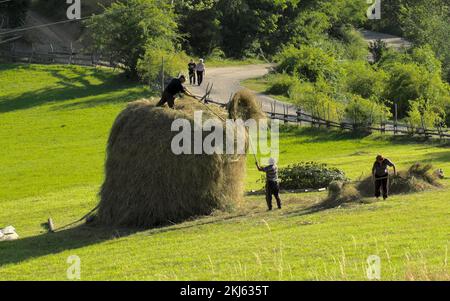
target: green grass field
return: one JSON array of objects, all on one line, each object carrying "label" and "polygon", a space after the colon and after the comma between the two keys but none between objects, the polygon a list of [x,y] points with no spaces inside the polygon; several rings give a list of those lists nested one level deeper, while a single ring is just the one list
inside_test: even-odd
[{"label": "green grass field", "polygon": [[[21,240],[0,243],[0,280],[65,280],[68,256],[76,255],[81,258],[81,280],[366,280],[367,257],[375,254],[382,258],[382,280],[450,280],[448,258],[450,235],[450,180],[444,180],[445,188],[416,194],[395,196],[387,201],[366,200],[362,203],[324,211],[314,211],[309,208],[326,197],[325,193],[282,195],[286,206],[282,211],[266,212],[264,197],[248,197],[243,207],[232,213],[218,212],[211,216],[168,227],[143,231],[124,229],[95,229],[83,226],[74,227],[54,234],[47,234],[40,226],[51,215],[58,227],[81,217],[98,203],[97,194],[102,181],[106,142],[113,120],[129,101],[153,95],[146,87],[121,80],[117,74],[107,70],[65,66],[1,65],[0,74],[0,226],[14,225],[21,236]],[[346,133],[291,127],[282,129],[280,145],[280,165],[284,166],[294,162],[314,160],[342,168],[352,180],[367,173],[376,154],[383,153],[403,168],[417,161],[431,162],[445,170],[450,170],[450,149],[439,144],[375,135],[362,138]],[[246,190],[257,189],[262,185],[256,182],[260,177],[249,157]]]}]

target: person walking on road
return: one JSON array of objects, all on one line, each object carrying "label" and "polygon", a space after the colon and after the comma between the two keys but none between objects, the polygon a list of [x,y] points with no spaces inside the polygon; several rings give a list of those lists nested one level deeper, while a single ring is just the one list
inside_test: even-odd
[{"label": "person walking on road", "polygon": [[197,80],[197,81],[199,87],[202,83],[206,72],[206,69],[203,58],[202,60],[201,58],[199,62],[196,66]]},{"label": "person walking on road", "polygon": [[189,78],[191,86],[196,84],[196,76],[195,74],[197,65],[196,64],[192,58],[190,62],[188,65]]},{"label": "person walking on road", "polygon": [[372,172],[373,178],[375,185],[375,197],[378,199],[381,195],[381,189],[383,193],[383,198],[386,200],[389,196],[389,167],[392,167],[394,170],[394,175],[396,175],[396,168],[395,164],[388,159],[383,157],[382,155],[378,155],[374,164],[372,168]]}]

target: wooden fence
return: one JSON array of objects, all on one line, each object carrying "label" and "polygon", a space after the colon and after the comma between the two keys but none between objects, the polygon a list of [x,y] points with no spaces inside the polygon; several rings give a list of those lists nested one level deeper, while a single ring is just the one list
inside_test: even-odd
[{"label": "wooden fence", "polygon": [[36,50],[29,51],[7,50],[0,50],[0,59],[6,61],[28,63],[51,64],[65,64],[70,65],[93,66],[105,66],[114,68],[118,66],[111,59],[105,58],[100,55],[89,53],[81,53],[71,49],[67,50],[52,50],[48,51]]},{"label": "wooden fence", "polygon": [[[292,112],[291,105],[278,103],[278,107],[281,107],[282,110],[276,110],[277,106],[275,102],[271,106],[271,110],[269,111],[261,109],[266,113],[268,118],[281,121],[286,124],[296,124],[301,126],[307,124],[313,127],[335,128],[345,130],[357,132],[379,132],[383,134],[389,132],[395,135],[403,135],[416,136],[428,138],[438,138],[441,140],[446,140],[450,138],[450,131],[446,128],[436,128],[430,129],[423,127],[411,127],[410,125],[393,121],[387,121],[380,124],[357,124],[349,122],[338,122],[321,118],[304,112],[303,110],[296,108],[296,114],[289,113]],[[226,104],[225,104],[211,100],[207,100],[206,102],[226,107]]]}]

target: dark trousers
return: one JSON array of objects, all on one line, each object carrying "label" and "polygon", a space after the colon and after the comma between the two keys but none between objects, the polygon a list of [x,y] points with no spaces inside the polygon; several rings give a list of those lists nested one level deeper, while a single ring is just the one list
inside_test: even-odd
[{"label": "dark trousers", "polygon": [[157,106],[160,107],[164,106],[165,103],[169,103],[168,104],[170,108],[174,108],[175,98],[175,96],[166,91],[164,91],[161,99],[158,103]]},{"label": "dark trousers", "polygon": [[195,86],[196,80],[195,73],[194,71],[190,71],[189,74],[189,78],[191,86],[193,83]]},{"label": "dark trousers", "polygon": [[389,182],[388,175],[384,176],[379,176],[381,177],[376,176],[375,179],[375,197],[378,198],[381,196],[381,189],[382,191],[384,200],[385,199],[387,199],[389,191],[388,190],[388,184]]},{"label": "dark trousers", "polygon": [[278,208],[281,209],[282,205],[281,198],[280,200],[279,194],[280,190],[278,182],[272,181],[267,181],[266,184],[266,199],[269,210],[272,210],[272,196],[275,196],[277,203]]},{"label": "dark trousers", "polygon": [[201,85],[203,81],[203,77],[204,73],[203,71],[197,71],[197,82],[199,86]]}]

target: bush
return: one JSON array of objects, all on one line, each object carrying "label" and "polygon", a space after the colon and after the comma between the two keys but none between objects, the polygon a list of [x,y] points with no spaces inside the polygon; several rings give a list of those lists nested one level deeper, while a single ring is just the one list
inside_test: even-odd
[{"label": "bush", "polygon": [[299,80],[292,76],[285,73],[281,74],[277,74],[268,76],[268,81],[270,85],[266,91],[267,93],[275,95],[283,95],[288,97],[290,94],[290,92],[293,88],[293,86],[299,83]]},{"label": "bush", "polygon": [[382,70],[377,70],[375,69],[365,61],[351,61],[343,63],[343,66],[346,72],[345,85],[348,92],[360,95],[361,97],[368,98],[373,98],[380,99],[384,92],[386,84],[387,76],[386,72]]},{"label": "bush", "polygon": [[324,164],[313,162],[300,162],[302,163],[295,164],[279,170],[279,176],[281,180],[280,185],[281,189],[310,189],[308,188],[317,189],[328,187],[332,181],[345,181],[346,177],[344,172],[336,168],[331,168]]},{"label": "bush", "polygon": [[141,79],[156,85],[160,84],[160,79],[162,67],[162,60],[164,57],[164,75],[166,79],[178,76],[179,74],[184,72],[187,67],[187,63],[189,60],[188,56],[183,51],[175,51],[172,49],[166,49],[160,46],[156,46],[154,42],[147,45],[144,57],[138,61],[138,73]]},{"label": "bush", "polygon": [[312,114],[316,117],[339,122],[343,120],[345,104],[339,101],[332,97],[335,96],[333,91],[335,87],[330,86],[325,80],[319,79],[317,83],[302,82],[292,86],[289,93],[291,97],[297,105],[307,112]]},{"label": "bush", "polygon": [[348,120],[353,123],[356,128],[362,128],[366,126],[369,126],[375,123],[379,123],[391,116],[388,108],[383,104],[373,100],[368,100],[356,95],[353,95],[350,101],[347,105],[345,109],[345,115]]},{"label": "bush", "polygon": [[319,78],[323,78],[327,81],[332,83],[337,82],[342,74],[342,71],[339,67],[335,58],[331,56],[321,49],[309,46],[301,46],[300,48],[296,48],[293,46],[287,46],[281,53],[277,55],[276,60],[279,64],[277,70],[281,73],[285,72],[291,75],[298,77],[299,79],[311,82],[316,82]]}]

